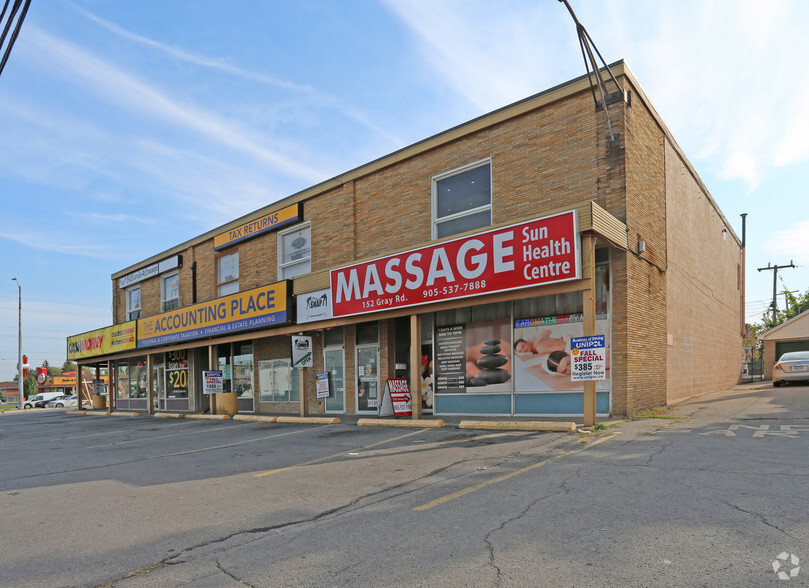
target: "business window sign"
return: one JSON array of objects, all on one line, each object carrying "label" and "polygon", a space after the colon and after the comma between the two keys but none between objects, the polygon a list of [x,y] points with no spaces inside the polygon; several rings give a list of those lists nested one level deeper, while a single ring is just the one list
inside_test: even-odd
[{"label": "business window sign", "polygon": [[137,348],[147,347],[206,337],[215,336],[272,325],[280,325],[292,321],[290,294],[291,290],[287,281],[283,281],[261,287],[138,320],[138,331]]},{"label": "business window sign", "polygon": [[331,294],[329,288],[317,291],[296,295],[297,313],[297,323],[300,324],[333,318],[331,306]]},{"label": "business window sign", "polygon": [[572,361],[571,368],[571,381],[589,381],[606,380],[606,340],[605,335],[592,335],[594,336],[572,337],[570,344]]},{"label": "business window sign", "polygon": [[335,317],[367,313],[511,290],[581,278],[580,251],[575,210],[563,213],[373,260],[331,271],[332,311]]},{"label": "business window sign", "polygon": [[74,360],[134,349],[136,348],[136,320],[111,326],[68,337],[67,342],[67,359]]},{"label": "business window sign", "polygon": [[181,264],[181,256],[177,255],[146,267],[140,269],[123,277],[119,278],[118,282],[121,289],[155,276],[170,270],[178,268]]},{"label": "business window sign", "polygon": [[282,209],[244,223],[214,237],[214,250],[224,249],[240,242],[298,221],[302,219],[299,202]]},{"label": "business window sign", "polygon": [[148,278],[155,276],[159,274],[159,264],[155,263],[125,276],[121,277],[118,282],[121,289],[142,281]]}]

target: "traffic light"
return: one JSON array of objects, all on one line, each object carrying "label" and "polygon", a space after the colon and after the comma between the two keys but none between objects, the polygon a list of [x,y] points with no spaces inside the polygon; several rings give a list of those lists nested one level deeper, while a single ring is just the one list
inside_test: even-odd
[{"label": "traffic light", "polygon": [[29,366],[28,361],[28,357],[24,354],[22,358],[23,360],[23,366],[22,364],[23,370],[23,379],[26,379]]}]

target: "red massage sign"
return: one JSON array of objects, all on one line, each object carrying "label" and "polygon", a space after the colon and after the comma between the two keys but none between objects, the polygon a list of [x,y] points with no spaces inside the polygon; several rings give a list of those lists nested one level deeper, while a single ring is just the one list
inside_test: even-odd
[{"label": "red massage sign", "polygon": [[581,278],[579,244],[575,210],[564,213],[489,231],[333,270],[330,275],[334,317],[347,316],[486,294]]}]

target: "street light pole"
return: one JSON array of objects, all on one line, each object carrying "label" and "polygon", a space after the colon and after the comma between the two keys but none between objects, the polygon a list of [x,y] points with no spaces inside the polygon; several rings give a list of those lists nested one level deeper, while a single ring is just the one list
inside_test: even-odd
[{"label": "street light pole", "polygon": [[16,282],[18,286],[18,301],[19,299],[18,307],[19,311],[18,318],[18,398],[18,408],[23,410],[24,399],[23,392],[24,388],[23,377],[22,342],[21,315],[21,286],[19,280],[15,277],[11,279]]}]

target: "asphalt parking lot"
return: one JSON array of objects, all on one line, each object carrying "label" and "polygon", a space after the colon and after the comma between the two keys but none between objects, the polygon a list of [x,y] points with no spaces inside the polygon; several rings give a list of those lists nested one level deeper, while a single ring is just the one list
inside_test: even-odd
[{"label": "asphalt parking lot", "polygon": [[[321,425],[77,415],[59,411],[31,411],[0,416],[0,437],[4,444],[0,509],[6,537],[0,576],[2,586],[396,586],[657,585],[766,585],[779,582],[774,563],[793,573],[792,557],[809,557],[809,523],[805,509],[805,481],[809,471],[809,387],[752,387],[707,395],[679,405],[657,418],[633,420],[592,434],[544,432],[358,427],[353,424]],[[792,586],[806,580],[800,571]]]}]

